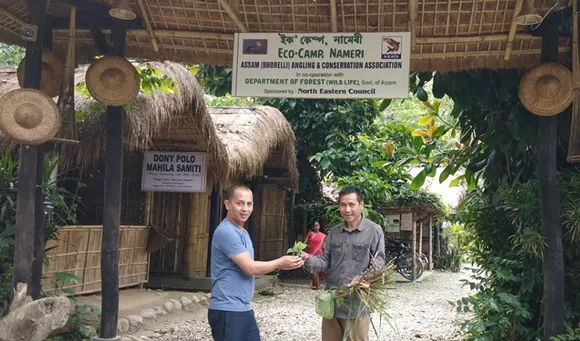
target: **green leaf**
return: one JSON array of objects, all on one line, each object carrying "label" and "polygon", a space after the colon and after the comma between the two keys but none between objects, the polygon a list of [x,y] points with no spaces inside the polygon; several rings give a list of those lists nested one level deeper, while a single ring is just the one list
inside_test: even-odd
[{"label": "green leaf", "polygon": [[383,111],[388,108],[392,101],[392,99],[384,99],[381,103],[379,109],[379,111]]},{"label": "green leaf", "polygon": [[459,176],[453,180],[451,182],[449,186],[449,187],[453,187],[458,186],[460,182],[464,177],[464,175],[460,175],[462,176]]},{"label": "green leaf", "polygon": [[426,179],[426,174],[427,176],[425,169],[424,169],[419,173],[415,177],[412,182],[411,187],[412,190],[416,190],[420,188],[424,183]]},{"label": "green leaf", "polygon": [[422,86],[421,87],[417,87],[417,98],[421,101],[427,101],[428,99],[428,95],[426,91],[424,90]]},{"label": "green leaf", "polygon": [[440,175],[439,180],[440,183],[442,183],[449,177],[451,169],[451,165],[448,165],[442,172]]},{"label": "green leaf", "polygon": [[435,118],[437,116],[434,114],[429,114],[424,116],[423,116],[418,120],[418,124],[424,126],[428,125],[431,121],[431,120]]},{"label": "green leaf", "polygon": [[445,81],[441,74],[438,72],[434,74],[433,82],[432,91],[435,98],[439,98],[440,99],[444,97],[445,95],[445,86],[444,81]]}]

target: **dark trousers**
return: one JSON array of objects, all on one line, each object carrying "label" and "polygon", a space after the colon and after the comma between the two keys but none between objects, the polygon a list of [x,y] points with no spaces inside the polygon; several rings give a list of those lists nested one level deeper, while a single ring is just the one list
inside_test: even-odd
[{"label": "dark trousers", "polygon": [[253,310],[242,312],[225,311],[209,309],[208,312],[208,320],[211,327],[212,334],[214,341],[261,341],[255,315]]}]

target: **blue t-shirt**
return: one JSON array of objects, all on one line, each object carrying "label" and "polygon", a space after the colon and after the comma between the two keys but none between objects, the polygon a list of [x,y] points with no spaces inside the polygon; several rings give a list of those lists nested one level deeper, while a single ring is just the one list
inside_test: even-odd
[{"label": "blue t-shirt", "polygon": [[254,288],[254,275],[248,276],[230,258],[247,251],[253,261],[254,257],[254,251],[251,239],[247,231],[239,228],[226,218],[220,224],[216,229],[212,238],[210,267],[211,273],[211,297],[209,309],[240,312],[252,310],[251,303],[253,298]]}]

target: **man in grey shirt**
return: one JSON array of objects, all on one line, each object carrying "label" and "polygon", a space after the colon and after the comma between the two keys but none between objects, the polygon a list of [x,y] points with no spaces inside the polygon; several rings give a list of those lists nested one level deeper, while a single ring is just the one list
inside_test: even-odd
[{"label": "man in grey shirt", "polygon": [[[352,280],[357,278],[372,266],[375,270],[383,267],[385,263],[385,250],[384,233],[381,227],[363,216],[364,198],[358,188],[350,187],[339,191],[339,210],[344,222],[335,226],[329,231],[322,255],[315,256],[302,252],[302,257],[305,261],[304,268],[311,273],[327,271],[326,289],[336,286],[348,285]],[[369,341],[370,312],[360,301],[357,296],[352,301],[345,299],[343,304],[335,308],[335,315],[333,319],[322,319],[322,341],[341,341],[346,330],[348,334],[347,341]],[[370,263],[374,256],[374,264]]]}]

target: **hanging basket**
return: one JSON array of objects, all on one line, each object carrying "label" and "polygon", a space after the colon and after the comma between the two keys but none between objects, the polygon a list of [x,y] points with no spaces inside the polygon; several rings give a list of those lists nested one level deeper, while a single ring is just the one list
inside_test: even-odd
[{"label": "hanging basket", "polygon": [[147,246],[147,252],[152,253],[157,251],[175,239],[171,234],[154,225],[149,225],[149,230]]}]

